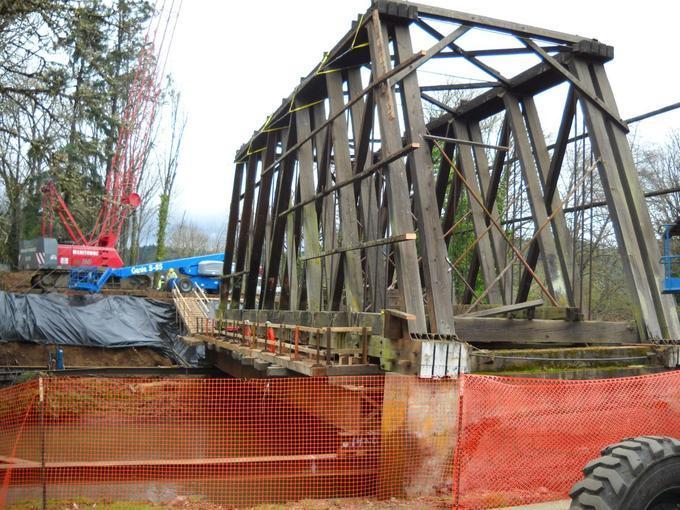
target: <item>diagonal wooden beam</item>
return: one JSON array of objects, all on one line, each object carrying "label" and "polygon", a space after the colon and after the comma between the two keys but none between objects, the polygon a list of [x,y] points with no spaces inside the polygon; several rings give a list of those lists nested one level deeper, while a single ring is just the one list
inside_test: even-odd
[{"label": "diagonal wooden beam", "polygon": [[[547,210],[536,163],[533,158],[529,137],[517,97],[510,93],[506,93],[503,98],[505,103],[510,127],[527,191],[527,195],[534,220],[536,230],[541,229],[549,217]],[[539,233],[538,240],[540,249],[543,256],[543,264],[549,291],[559,303],[568,303],[567,283],[559,261],[558,248],[550,228],[543,228]]]},{"label": "diagonal wooden beam", "polygon": [[[483,194],[477,172],[471,146],[461,144],[458,148],[460,160],[460,170],[466,182],[473,227],[478,242],[476,248],[478,254],[477,261],[481,266],[485,287],[489,289],[488,296],[491,303],[502,304],[504,296],[499,285],[495,283],[498,273],[498,268],[495,263],[494,247],[492,237],[487,234],[490,219],[487,215],[482,203],[477,202],[472,196],[476,195],[483,201]],[[459,120],[453,120],[454,133],[457,138],[466,139],[470,137],[467,124]],[[474,288],[477,276],[477,267],[469,269],[468,284],[470,288]]]},{"label": "diagonal wooden beam", "polygon": [[[480,60],[475,56],[465,50],[453,42],[447,44],[452,50],[480,69],[494,78],[506,87],[511,82],[498,71]],[[421,19],[417,19],[416,24],[428,33],[438,39],[442,40],[445,36]]]},{"label": "diagonal wooden beam", "polygon": [[[543,186],[546,206],[550,215],[559,206],[560,200],[556,193],[560,172],[568,143],[571,128],[575,111],[575,99],[573,86],[568,93],[552,158],[548,159],[547,153],[548,149],[542,133],[533,101],[528,101],[525,97],[525,106],[529,106],[532,120],[530,130],[530,134],[534,149],[540,156],[537,161]],[[573,256],[570,237],[562,209],[556,215],[552,225],[559,237],[558,243],[561,248],[561,265],[568,281],[570,306],[575,306],[573,291],[577,286],[576,282],[579,276],[572,274],[572,264]],[[533,279],[525,269],[519,280],[517,298],[517,302],[527,301]],[[532,242],[526,258],[528,263],[532,268],[536,267],[540,250],[537,242]]]},{"label": "diagonal wooden beam", "polygon": [[[277,184],[277,189],[272,213],[273,221],[270,239],[269,259],[266,265],[266,271],[263,296],[260,301],[263,309],[274,309],[276,289],[280,281],[283,281],[283,275],[281,271],[281,262],[284,257],[283,247],[287,223],[287,218],[279,218],[279,212],[289,204],[291,199],[295,162],[292,157],[283,161],[279,170],[279,178]],[[283,151],[290,144],[294,144],[295,136],[295,126],[291,118],[291,125],[282,134],[282,143]],[[292,216],[288,221],[293,223]]]},{"label": "diagonal wooden beam", "polygon": [[576,88],[584,98],[590,102],[609,117],[613,121],[627,134],[629,130],[627,123],[616,112],[612,110],[599,98],[588,90],[587,86],[576,76],[572,73],[531,39],[522,37],[518,37],[519,40],[532,50],[547,63],[551,66],[558,72]]},{"label": "diagonal wooden beam", "polygon": [[[247,252],[247,248],[250,240],[250,233],[255,186],[254,187],[259,159],[259,154],[253,154],[249,156],[246,167],[245,195],[242,204],[238,234],[235,272],[241,272],[245,270]],[[242,279],[238,278],[234,278],[231,283],[232,287],[231,308],[239,308],[241,296]]]},{"label": "diagonal wooden beam", "polygon": [[[250,246],[249,267],[245,279],[245,290],[244,305],[246,309],[251,309],[255,308],[258,280],[262,263],[262,256],[265,240],[265,229],[270,206],[270,201],[271,185],[273,174],[271,173],[262,177],[256,205],[255,214],[250,241]],[[277,146],[277,133],[269,132],[267,138],[267,142],[262,161],[262,165],[266,165],[275,159],[275,155]]]}]

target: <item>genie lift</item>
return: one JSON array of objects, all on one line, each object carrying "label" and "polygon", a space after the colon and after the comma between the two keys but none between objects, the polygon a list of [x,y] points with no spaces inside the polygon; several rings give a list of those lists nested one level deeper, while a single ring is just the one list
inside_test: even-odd
[{"label": "genie lift", "polygon": [[128,266],[116,268],[75,268],[70,271],[69,288],[77,290],[83,290],[95,293],[101,291],[110,280],[137,279],[141,277],[150,278],[154,273],[175,270],[178,274],[177,278],[173,278],[167,282],[169,288],[176,287],[183,293],[190,292],[194,287],[198,287],[207,292],[218,292],[223,268],[224,252],[214,254]]},{"label": "genie lift", "polygon": [[674,224],[670,224],[664,225],[663,252],[661,260],[664,267],[663,294],[680,294],[680,254],[674,254],[672,247],[672,241],[674,237],[680,237],[680,216]]}]

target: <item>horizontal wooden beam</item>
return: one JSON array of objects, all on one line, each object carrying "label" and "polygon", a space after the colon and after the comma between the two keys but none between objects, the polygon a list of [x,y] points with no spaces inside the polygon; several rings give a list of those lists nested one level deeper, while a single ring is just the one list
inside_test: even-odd
[{"label": "horizontal wooden beam", "polygon": [[225,341],[215,339],[205,338],[206,343],[214,346],[216,349],[229,352],[231,357],[233,352],[235,355],[265,362],[285,368],[290,371],[309,376],[352,375],[369,375],[382,373],[378,365],[365,364],[345,365],[317,365],[313,359],[302,359],[296,360],[289,356],[281,355],[264,351],[258,348],[252,348]]},{"label": "horizontal wooden beam", "polygon": [[401,242],[415,240],[417,237],[415,233],[407,233],[398,235],[364,242],[349,246],[343,247],[342,246],[329,251],[325,251],[313,256],[300,258],[300,260],[305,261],[328,256],[340,253],[357,250]]},{"label": "horizontal wooden beam", "polygon": [[589,321],[534,320],[479,317],[461,317],[455,317],[456,333],[462,341],[473,343],[553,344],[559,343],[570,344],[627,344],[640,342],[636,327],[630,323],[624,322]]},{"label": "horizontal wooden beam", "polygon": [[416,7],[418,11],[418,16],[448,21],[456,21],[474,27],[478,27],[490,29],[496,31],[530,37],[536,37],[546,41],[562,43],[576,43],[587,38],[580,36],[542,28],[484,16],[444,8],[409,2],[402,2]]},{"label": "horizontal wooden beam", "polygon": [[439,140],[444,141],[450,143],[459,144],[477,147],[488,148],[497,150],[508,151],[510,150],[510,147],[505,146],[501,146],[490,144],[455,138],[451,138],[442,136],[430,135],[423,135],[423,138],[435,140]]},{"label": "horizontal wooden beam", "polygon": [[336,191],[357,181],[364,179],[398,159],[404,157],[421,146],[419,143],[412,143],[370,166],[363,171],[346,180],[329,187],[309,198],[298,203],[279,214],[278,218],[282,218],[306,205],[322,198]]},{"label": "horizontal wooden beam", "polygon": [[248,273],[248,271],[246,270],[245,270],[237,272],[228,274],[229,275],[224,275],[220,278],[223,280],[226,280],[237,277],[242,276]]},{"label": "horizontal wooden beam", "polygon": [[519,37],[518,39],[531,49],[548,64],[550,65],[577,89],[580,95],[590,102],[624,130],[625,134],[629,132],[627,124],[614,112],[609,109],[600,98],[591,93],[586,87],[580,79],[575,76],[537,44],[532,40],[527,38]]},{"label": "horizontal wooden beam", "polygon": [[458,317],[489,317],[535,308],[544,304],[542,298],[537,300],[529,301],[500,306],[466,314]]}]

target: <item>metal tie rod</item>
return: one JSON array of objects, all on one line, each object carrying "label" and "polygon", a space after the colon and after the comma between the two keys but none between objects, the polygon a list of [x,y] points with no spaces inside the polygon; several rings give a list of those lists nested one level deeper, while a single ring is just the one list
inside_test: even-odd
[{"label": "metal tie rod", "polygon": [[477,142],[468,140],[453,138],[427,134],[422,135],[424,139],[440,140],[446,142],[479,147],[489,148],[504,151],[509,151],[511,147],[486,144],[481,142]]}]

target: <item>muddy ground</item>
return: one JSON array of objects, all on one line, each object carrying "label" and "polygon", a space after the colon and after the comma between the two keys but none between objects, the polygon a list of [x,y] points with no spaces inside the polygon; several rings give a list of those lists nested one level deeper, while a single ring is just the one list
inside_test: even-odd
[{"label": "muddy ground", "polygon": [[[382,501],[361,498],[314,500],[307,500],[293,503],[279,504],[267,504],[240,510],[360,510],[443,510],[452,508],[452,500],[450,496],[431,497],[403,500],[394,499]],[[232,507],[228,507],[180,497],[168,505],[159,506],[142,503],[128,502],[109,502],[81,500],[48,501],[47,509],[51,510],[159,510],[163,509],[188,510],[237,510]],[[42,508],[38,501],[7,505],[8,510],[38,510]]]},{"label": "muddy ground", "polygon": [[[67,368],[122,367],[159,367],[172,366],[173,362],[163,354],[150,348],[129,348],[111,349],[95,347],[63,346],[64,354],[64,363]],[[47,368],[48,356],[50,352],[54,353],[56,347],[22,342],[0,343],[0,367],[35,367],[36,369]]]}]

